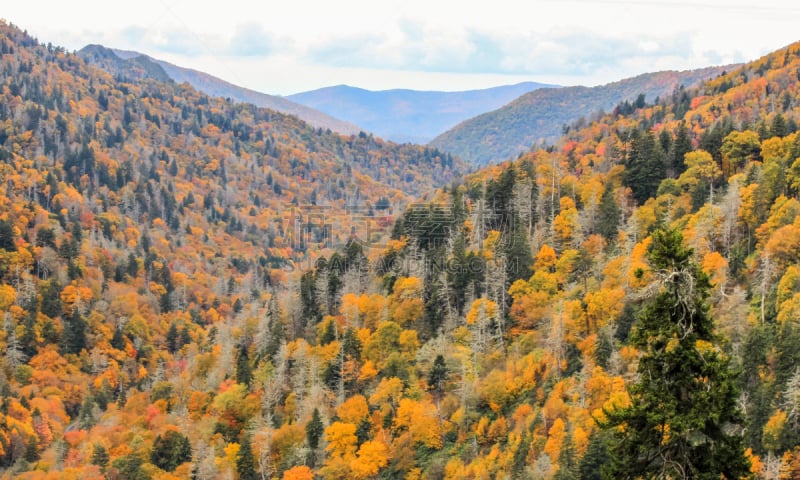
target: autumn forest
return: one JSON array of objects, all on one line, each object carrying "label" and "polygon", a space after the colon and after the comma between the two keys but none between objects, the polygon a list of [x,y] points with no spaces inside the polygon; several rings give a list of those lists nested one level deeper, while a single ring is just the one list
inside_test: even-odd
[{"label": "autumn forest", "polygon": [[800,479],[800,44],[794,44],[697,85],[677,86],[669,96],[625,99],[610,112],[587,112],[553,144],[539,145],[508,161],[478,169],[438,148],[390,142],[364,132],[349,136],[310,126],[293,116],[201,93],[185,83],[108,72],[3,20],[0,36],[0,477],[26,479],[489,479],[718,478]]}]

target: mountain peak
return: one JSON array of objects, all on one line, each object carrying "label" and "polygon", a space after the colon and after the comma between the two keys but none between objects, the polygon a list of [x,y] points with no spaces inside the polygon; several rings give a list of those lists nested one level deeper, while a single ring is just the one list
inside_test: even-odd
[{"label": "mountain peak", "polygon": [[426,143],[442,132],[466,119],[499,107],[527,92],[550,85],[533,82],[523,82],[518,84],[464,91],[421,91],[409,89],[370,90],[346,85],[331,86],[287,96],[292,100],[362,126],[380,136],[394,141]]}]

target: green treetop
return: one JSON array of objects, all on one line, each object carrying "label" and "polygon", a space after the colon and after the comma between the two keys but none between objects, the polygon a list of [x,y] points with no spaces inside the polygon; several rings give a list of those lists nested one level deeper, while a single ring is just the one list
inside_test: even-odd
[{"label": "green treetop", "polygon": [[649,257],[652,272],[657,281],[657,292],[642,310],[631,334],[631,343],[642,352],[638,366],[638,379],[629,389],[631,401],[628,407],[609,412],[604,426],[612,432],[611,459],[604,472],[604,478],[626,479],[647,478],[672,479],[737,479],[749,476],[749,462],[745,457],[740,436],[735,433],[742,419],[736,405],[737,393],[727,357],[718,348],[712,319],[709,315],[706,300],[710,286],[708,278],[692,259],[692,250],[685,247],[680,233],[675,230],[661,229],[654,232]]}]

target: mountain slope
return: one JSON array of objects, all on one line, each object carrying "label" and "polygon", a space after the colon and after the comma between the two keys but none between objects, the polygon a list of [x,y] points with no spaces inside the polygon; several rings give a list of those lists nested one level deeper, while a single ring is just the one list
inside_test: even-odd
[{"label": "mountain slope", "polygon": [[675,89],[681,85],[688,87],[716,76],[735,67],[729,66],[679,72],[671,71],[646,74],[597,87],[567,87],[556,89],[541,89],[525,94],[507,105],[463,122],[432,140],[429,144],[458,155],[472,165],[482,165],[507,159],[527,150],[535,143],[552,142],[560,136],[564,125],[601,110],[609,110],[623,101],[633,101],[641,93],[650,101],[656,98],[671,95]]},{"label": "mountain slope", "polygon": [[[437,451],[415,465],[429,476],[444,469],[470,479],[501,472],[512,478],[590,478],[609,467],[623,467],[631,478],[651,478],[654,469],[668,478],[679,478],[693,467],[712,478],[734,464],[740,473],[751,463],[755,479],[800,473],[800,436],[794,422],[800,390],[798,309],[800,305],[800,101],[800,42],[690,89],[652,103],[638,103],[576,123],[550,148],[533,148],[512,160],[469,174],[462,185],[440,191],[431,204],[412,206],[397,223],[384,261],[395,267],[378,271],[383,283],[400,285],[386,295],[389,304],[408,297],[409,285],[415,285],[421,313],[411,328],[422,338],[414,373],[426,381],[428,394],[417,402],[417,422],[425,422],[424,409],[450,412],[446,427],[428,427],[448,440],[426,444]],[[687,359],[699,356],[701,365],[716,362],[742,374],[732,375],[724,367],[719,381],[696,375],[689,389],[662,388],[649,409],[642,388],[630,388],[652,379],[671,383],[693,367]],[[687,401],[699,406],[705,394],[737,404],[742,415],[723,427],[733,440],[722,448],[734,453],[723,463],[706,463],[721,436],[711,414],[721,403],[705,402],[697,411],[675,406]],[[601,426],[613,411],[633,403],[641,414],[666,422],[670,435],[653,435],[652,423]],[[654,230],[674,229],[688,250],[676,249],[691,266],[654,255]],[[694,301],[691,314],[671,320],[663,331],[655,324],[674,313]],[[616,439],[633,431],[645,442],[623,450]],[[391,454],[403,452],[404,429],[395,426]],[[714,321],[703,327],[686,318],[707,313]],[[460,454],[467,438],[477,442],[469,454]],[[660,459],[694,450],[668,465]],[[654,352],[659,360],[644,362],[642,354]],[[439,230],[426,225],[438,215]],[[383,336],[385,324],[378,324],[374,334]],[[369,302],[359,312],[370,318]],[[384,354],[383,365],[397,365]],[[396,469],[406,458],[388,463]],[[679,294],[667,301],[662,293]]]},{"label": "mountain slope", "polygon": [[[682,478],[686,462],[703,462],[721,433],[738,436],[725,462],[706,462],[699,476],[721,478],[714,469],[751,462],[754,478],[790,478],[800,473],[800,370],[800,133],[800,42],[671,98],[630,106],[574,124],[551,148],[534,150],[451,183],[457,161],[429,148],[385,142],[365,134],[347,138],[318,131],[291,116],[203,95],[185,84],[115,78],[57,47],[46,46],[0,21],[0,338],[0,477],[12,479],[369,478],[593,478],[621,454],[613,436],[639,430],[645,447],[626,466],[651,458],[664,477]],[[632,384],[644,378],[679,379],[681,388],[661,387],[645,423],[601,431],[607,414],[639,400]],[[681,233],[687,248],[651,264],[652,232],[667,226]],[[433,175],[447,187],[407,209],[394,224],[388,212]],[[742,417],[705,415],[719,410],[719,392],[729,401],[737,394]],[[731,375],[722,379],[702,373],[705,364],[729,364]],[[643,343],[670,363],[640,362]],[[655,317],[672,320],[667,330],[649,329]],[[381,244],[362,241],[391,229],[390,238]],[[675,450],[694,453],[673,462]],[[653,428],[651,419],[673,419]]]},{"label": "mountain slope", "polygon": [[403,90],[372,91],[343,85],[290,95],[291,100],[357,124],[382,137],[399,142],[427,143],[431,139],[465,119],[499,107],[527,92],[540,88],[553,86],[532,82],[471,91],[447,92]]},{"label": "mountain slope", "polygon": [[129,78],[140,79],[145,76],[158,80],[171,79],[178,83],[186,82],[208,95],[223,97],[296,116],[302,120],[317,128],[328,129],[343,134],[358,134],[363,128],[278,96],[269,95],[232,84],[209,74],[181,67],[134,52],[116,50],[97,45],[88,45],[77,53],[85,60],[109,71]]}]

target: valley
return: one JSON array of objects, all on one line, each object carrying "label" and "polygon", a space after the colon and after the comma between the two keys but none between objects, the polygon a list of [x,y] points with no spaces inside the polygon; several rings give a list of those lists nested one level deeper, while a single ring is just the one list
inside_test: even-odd
[{"label": "valley", "polygon": [[314,121],[256,100],[199,87],[201,73],[179,74],[155,60],[94,46],[72,54],[3,20],[0,30],[0,353],[0,477],[24,479],[458,479],[741,478],[782,479],[800,476],[800,325],[800,43],[793,44],[743,64],[685,72],[651,73],[599,87],[536,88],[476,116],[427,145],[399,143],[326,114]]}]

